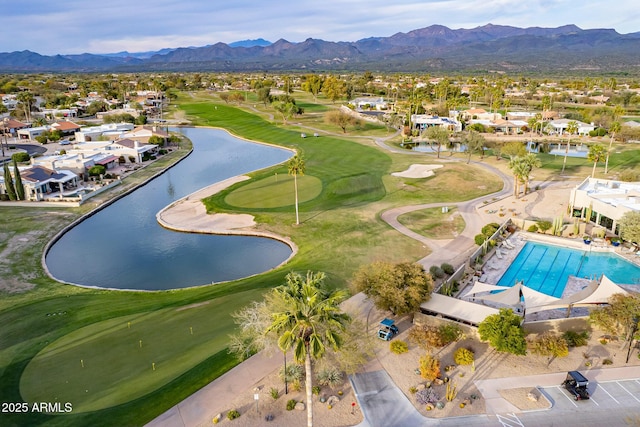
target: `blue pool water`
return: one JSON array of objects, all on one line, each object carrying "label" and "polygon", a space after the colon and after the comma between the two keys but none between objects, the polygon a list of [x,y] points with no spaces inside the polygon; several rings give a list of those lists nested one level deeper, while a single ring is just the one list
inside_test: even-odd
[{"label": "blue pool water", "polygon": [[617,284],[640,285],[640,268],[614,253],[600,252],[592,252],[533,242],[527,242],[516,258],[498,282],[498,286],[513,286],[516,282],[523,281],[525,286],[554,297],[561,297],[568,279],[570,275],[582,278],[600,277],[603,273]]}]

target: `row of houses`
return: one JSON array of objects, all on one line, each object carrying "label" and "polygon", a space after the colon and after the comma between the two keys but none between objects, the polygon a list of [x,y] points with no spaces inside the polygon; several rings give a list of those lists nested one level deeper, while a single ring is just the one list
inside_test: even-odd
[{"label": "row of houses", "polygon": [[[104,166],[108,174],[121,166],[141,163],[146,159],[154,158],[158,154],[160,146],[148,142],[152,136],[158,136],[166,142],[169,136],[167,132],[152,126],[135,126],[127,124],[113,124],[79,130],[74,133],[76,140],[65,148],[65,152],[56,152],[55,154],[31,158],[30,164],[18,168],[25,190],[26,199],[32,201],[45,200],[54,196],[61,198],[68,194],[76,194],[80,191],[88,190],[81,184],[88,179],[90,169],[97,165]],[[0,196],[7,194],[4,176],[0,176]],[[13,180],[15,181],[15,170],[10,168]],[[17,136],[23,130],[37,128],[27,128],[16,131]]]},{"label": "row of houses", "polygon": [[[535,113],[509,112],[505,120],[500,113],[488,112],[483,109],[472,109],[463,111],[451,110],[448,117],[442,117],[424,114],[411,114],[411,122],[413,130],[424,131],[427,127],[439,126],[455,132],[460,132],[463,128],[463,121],[467,125],[480,124],[487,128],[491,128],[496,132],[511,135],[522,134],[529,130],[529,119],[535,116]],[[546,132],[551,135],[566,135],[571,122],[577,125],[577,135],[582,136],[589,135],[596,127],[593,123],[589,124],[578,121],[558,118],[557,114],[546,114],[547,120],[544,124]]]}]

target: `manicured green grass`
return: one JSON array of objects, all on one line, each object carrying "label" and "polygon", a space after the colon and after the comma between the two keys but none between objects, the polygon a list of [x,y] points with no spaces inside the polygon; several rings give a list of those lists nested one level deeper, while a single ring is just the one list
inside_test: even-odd
[{"label": "manicured green grass", "polygon": [[[225,339],[233,330],[230,314],[250,300],[259,299],[264,290],[281,284],[288,271],[325,271],[331,286],[344,287],[355,270],[365,263],[381,259],[393,262],[417,260],[429,253],[422,245],[398,233],[379,219],[380,212],[395,206],[446,200],[462,200],[500,189],[500,181],[477,168],[456,164],[446,164],[432,179],[414,180],[391,177],[388,171],[401,169],[424,158],[407,155],[392,155],[377,148],[368,140],[344,139],[325,136],[302,139],[297,130],[275,126],[266,120],[231,106],[219,104],[215,110],[211,104],[187,96],[177,101],[192,119],[203,125],[225,127],[240,137],[296,148],[306,159],[307,177],[312,178],[301,190],[305,195],[300,206],[302,224],[296,227],[293,207],[277,197],[293,197],[293,188],[281,187],[288,196],[276,196],[276,188],[269,186],[269,179],[288,176],[285,164],[251,174],[252,178],[208,199],[207,208],[213,211],[253,213],[262,228],[289,237],[299,246],[298,254],[285,266],[257,276],[232,282],[192,289],[140,293],[83,289],[56,283],[45,275],[40,264],[40,255],[45,244],[61,227],[87,209],[65,210],[0,208],[0,248],[18,244],[5,261],[11,265],[7,278],[35,286],[33,290],[16,294],[3,293],[0,307],[0,401],[16,402],[28,397],[53,401],[59,393],[69,393],[78,410],[68,415],[12,414],[3,417],[3,425],[143,425],[233,366],[236,362],[225,350]],[[259,207],[246,204],[259,190],[250,186],[264,184],[274,199]],[[82,397],[83,371],[93,384]],[[135,330],[123,329],[128,319],[137,319]],[[209,304],[178,312],[177,308],[203,302]],[[134,347],[141,338],[147,355]],[[96,370],[99,365],[111,369],[102,374]],[[186,332],[187,325],[194,327],[194,336]],[[205,331],[195,326],[203,324],[210,328]],[[117,385],[108,381],[118,377]]]},{"label": "manicured green grass", "polygon": [[[233,329],[233,323],[227,311],[215,310],[206,301],[200,305],[163,309],[114,318],[94,323],[74,331],[51,343],[35,356],[27,366],[21,378],[20,387],[22,397],[29,402],[51,401],[53,397],[61,402],[73,402],[74,413],[100,410],[138,399],[152,390],[158,389],[208,358],[213,353],[224,350],[227,344],[227,335],[219,333]],[[215,304],[237,309],[249,303],[254,295],[241,292],[219,298]],[[53,315],[64,316],[62,311]]]},{"label": "manicured green grass", "polygon": [[[243,186],[227,195],[224,201],[229,205],[240,208],[263,209],[267,209],[293,206],[295,204],[294,177],[290,175],[285,175],[274,173],[274,174],[248,184]],[[317,197],[322,192],[322,182],[317,178],[309,175],[297,176],[298,196],[299,203],[303,203]]]},{"label": "manicured green grass", "polygon": [[449,208],[448,213],[443,213],[441,207],[418,210],[404,214],[398,217],[399,222],[415,232],[429,238],[438,239],[452,239],[459,235],[464,230],[465,226],[464,220],[458,213],[456,208]]}]

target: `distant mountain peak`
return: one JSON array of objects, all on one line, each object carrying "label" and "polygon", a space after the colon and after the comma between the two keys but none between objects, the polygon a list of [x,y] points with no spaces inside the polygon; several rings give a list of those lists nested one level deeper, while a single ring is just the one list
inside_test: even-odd
[{"label": "distant mountain peak", "polygon": [[272,44],[271,42],[261,38],[256,39],[244,40],[233,42],[228,44],[228,46],[233,47],[256,47],[254,46],[263,47],[268,46]]},{"label": "distant mountain peak", "polygon": [[352,42],[333,42],[309,37],[301,42],[290,42],[282,38],[273,43],[262,39],[246,40],[227,44],[220,42],[202,47],[186,47],[156,51],[132,53],[125,51],[109,55],[60,55],[44,56],[31,51],[0,53],[0,72],[39,72],[96,71],[131,72],[164,70],[171,71],[195,71],[210,70],[223,71],[354,70],[368,70],[409,72],[431,70],[443,71],[456,70],[500,70],[512,72],[540,72],[563,69],[569,71],[589,70],[595,72],[616,69],[635,74],[640,73],[640,33],[622,35],[611,29],[599,29],[583,30],[573,24],[554,28],[533,27],[523,28],[489,23],[475,28],[454,30],[442,25],[434,25],[406,32],[400,32],[388,37],[371,37]]}]

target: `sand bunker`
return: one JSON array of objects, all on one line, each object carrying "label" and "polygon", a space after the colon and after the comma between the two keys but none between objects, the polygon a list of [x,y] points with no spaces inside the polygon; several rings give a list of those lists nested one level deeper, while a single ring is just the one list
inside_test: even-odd
[{"label": "sand bunker", "polygon": [[426,178],[434,175],[434,170],[442,167],[442,165],[434,165],[412,164],[406,171],[392,173],[391,175],[400,177],[409,178]]}]

